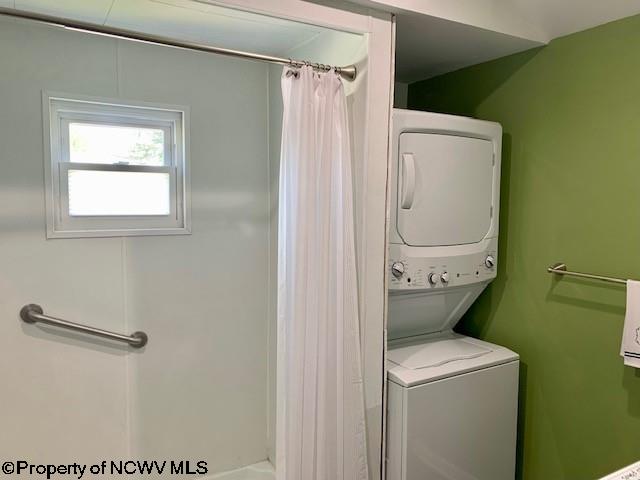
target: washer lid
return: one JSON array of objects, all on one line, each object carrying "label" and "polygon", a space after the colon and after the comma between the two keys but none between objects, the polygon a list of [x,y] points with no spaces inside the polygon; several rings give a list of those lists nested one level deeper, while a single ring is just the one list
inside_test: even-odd
[{"label": "washer lid", "polygon": [[411,341],[399,342],[389,347],[387,359],[388,380],[404,387],[411,387],[435,381],[500,365],[518,360],[518,355],[504,347],[473,338],[460,335],[453,332],[443,332],[429,337]]},{"label": "washer lid", "polygon": [[489,348],[471,343],[463,339],[457,338],[458,339],[440,340],[435,342],[431,342],[390,350],[388,353],[388,359],[392,362],[405,368],[413,370],[424,368],[440,366],[450,362],[461,360],[476,358],[491,352],[493,350]]}]

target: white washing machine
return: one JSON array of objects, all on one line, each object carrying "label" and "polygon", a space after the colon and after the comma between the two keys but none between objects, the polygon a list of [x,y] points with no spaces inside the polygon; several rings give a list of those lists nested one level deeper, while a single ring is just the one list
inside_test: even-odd
[{"label": "white washing machine", "polygon": [[514,480],[515,469],[518,376],[519,356],[506,348],[454,333],[452,329],[482,291],[496,277],[501,147],[502,130],[499,124],[463,117],[395,109],[393,119],[393,141],[389,270],[387,447],[386,480]]}]

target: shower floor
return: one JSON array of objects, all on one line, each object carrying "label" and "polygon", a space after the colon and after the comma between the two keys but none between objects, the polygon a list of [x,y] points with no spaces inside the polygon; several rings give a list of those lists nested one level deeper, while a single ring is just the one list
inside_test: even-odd
[{"label": "shower floor", "polygon": [[209,480],[275,480],[275,472],[273,467],[270,462],[266,461],[255,464],[232,471],[220,473],[212,476]]}]

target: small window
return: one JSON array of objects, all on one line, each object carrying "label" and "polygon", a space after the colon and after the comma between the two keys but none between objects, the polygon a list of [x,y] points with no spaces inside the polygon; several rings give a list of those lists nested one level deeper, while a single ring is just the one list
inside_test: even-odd
[{"label": "small window", "polygon": [[153,105],[124,103],[118,100],[97,100],[44,94],[45,122],[50,157],[46,159],[47,221],[47,234],[49,238],[64,237],[114,236],[189,233],[188,186],[186,147],[186,109]]}]

